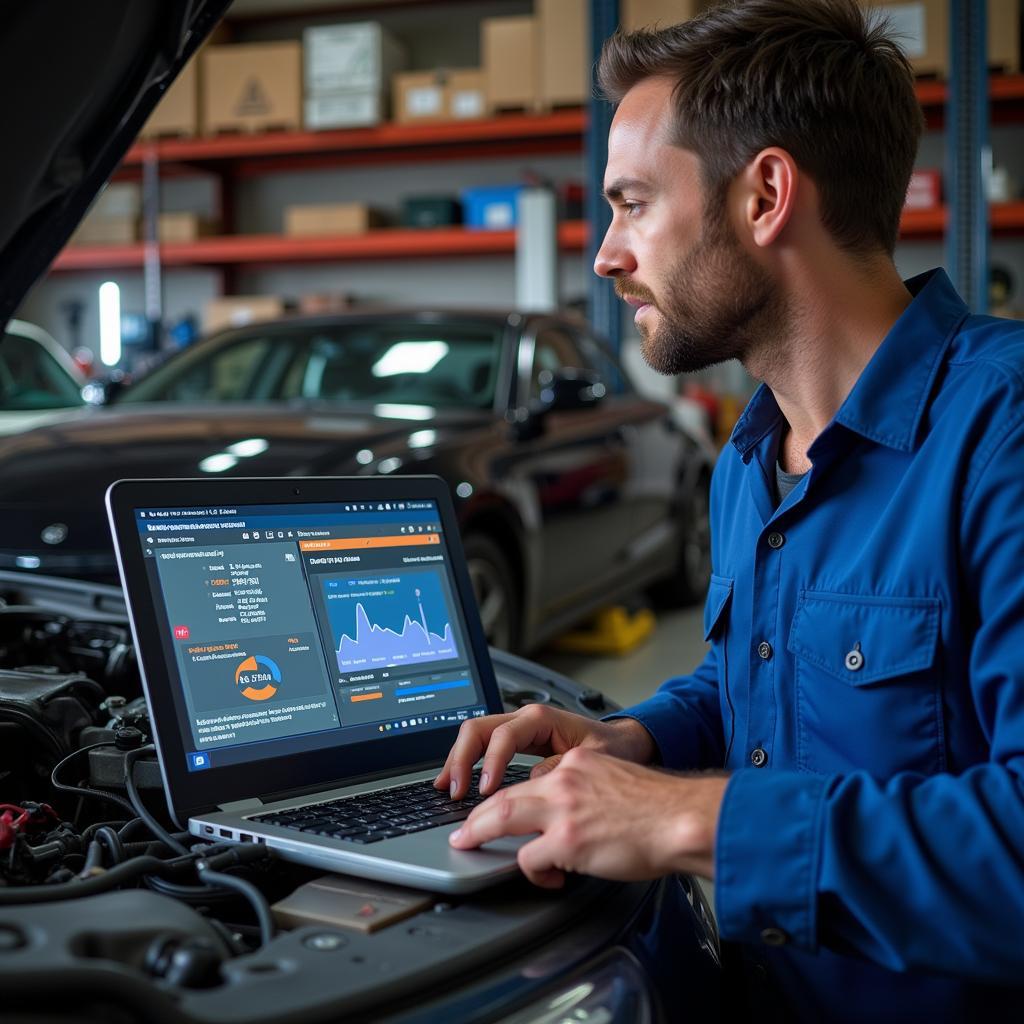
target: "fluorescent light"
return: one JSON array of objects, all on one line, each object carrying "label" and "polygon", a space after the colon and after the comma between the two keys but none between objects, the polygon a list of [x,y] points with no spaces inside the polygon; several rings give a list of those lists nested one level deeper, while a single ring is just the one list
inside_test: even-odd
[{"label": "fluorescent light", "polygon": [[222,452],[210,456],[206,458],[199,463],[199,469],[204,472],[211,473],[223,472],[234,467],[238,463],[238,459],[233,455],[226,452]]},{"label": "fluorescent light", "polygon": [[377,377],[382,377],[406,373],[426,373],[433,369],[436,365],[449,351],[449,346],[445,341],[435,340],[433,341],[414,341],[398,342],[391,346],[372,367],[372,374]]},{"label": "fluorescent light", "polygon": [[253,438],[240,441],[226,447],[226,452],[242,458],[253,457],[263,453],[269,448],[269,444],[267,440],[260,438]]},{"label": "fluorescent light", "polygon": [[414,420],[427,420],[433,418],[436,414],[436,409],[431,406],[381,403],[374,406],[374,414],[381,417]]},{"label": "fluorescent light", "polygon": [[368,449],[362,449],[357,453],[356,458],[357,462],[361,465],[367,465],[372,462],[374,457],[372,451]]},{"label": "fluorescent light", "polygon": [[122,354],[120,288],[115,282],[109,281],[102,284],[99,289],[100,355],[102,363],[106,366],[115,366],[120,362]]},{"label": "fluorescent light", "polygon": [[377,468],[379,473],[384,474],[390,473],[400,468],[402,464],[402,460],[397,457],[390,457],[380,462]]}]

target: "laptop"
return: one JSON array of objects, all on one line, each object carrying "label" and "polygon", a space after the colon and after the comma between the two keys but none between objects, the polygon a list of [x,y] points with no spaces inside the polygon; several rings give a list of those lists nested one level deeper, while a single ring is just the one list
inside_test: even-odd
[{"label": "laptop", "polygon": [[[106,502],[170,813],[178,825],[207,840],[267,844],[284,859],[332,871],[445,893],[471,892],[515,875],[517,850],[530,837],[501,839],[473,852],[452,850],[447,838],[481,798],[474,788],[467,800],[455,805],[431,786],[464,720],[503,710],[465,563],[448,485],[438,477],[122,480],[108,488]],[[524,778],[535,758],[519,757],[510,765],[509,782]]]}]

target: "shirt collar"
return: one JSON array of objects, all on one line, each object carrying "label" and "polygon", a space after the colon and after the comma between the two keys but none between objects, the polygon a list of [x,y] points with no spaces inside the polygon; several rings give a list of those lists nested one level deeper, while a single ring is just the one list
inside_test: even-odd
[{"label": "shirt collar", "polygon": [[[912,450],[934,381],[950,342],[968,314],[968,309],[943,270],[936,269],[904,282],[914,299],[891,328],[835,416],[834,421],[867,438],[901,451]],[[780,421],[781,413],[770,388],[761,384],[737,424],[731,440],[745,461],[749,461],[750,452]]]}]

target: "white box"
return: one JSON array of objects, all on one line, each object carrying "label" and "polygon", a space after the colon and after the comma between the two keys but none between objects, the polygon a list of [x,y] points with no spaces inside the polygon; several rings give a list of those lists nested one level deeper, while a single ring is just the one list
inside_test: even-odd
[{"label": "white box", "polygon": [[340,91],[387,92],[394,73],[405,68],[407,61],[406,49],[375,21],[306,28],[304,35],[306,96]]},{"label": "white box", "polygon": [[321,130],[339,128],[361,127],[377,125],[386,119],[386,98],[377,91],[364,92],[348,91],[320,95],[306,98],[304,123],[307,130]]},{"label": "white box", "polygon": [[134,182],[114,182],[107,185],[96,198],[90,210],[90,216],[103,218],[110,217],[128,218],[141,216],[142,203],[141,186]]}]

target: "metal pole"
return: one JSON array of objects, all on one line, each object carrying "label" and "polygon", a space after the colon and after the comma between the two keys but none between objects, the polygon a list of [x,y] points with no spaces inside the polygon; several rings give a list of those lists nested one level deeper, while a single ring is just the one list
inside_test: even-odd
[{"label": "metal pole", "polygon": [[150,351],[158,351],[162,342],[163,299],[162,290],[162,273],[158,233],[158,225],[160,202],[160,175],[157,148],[153,145],[144,153],[142,198],[144,258],[143,267],[144,311],[149,325]]},{"label": "metal pole", "polygon": [[950,13],[951,69],[947,106],[947,131],[946,135],[948,191],[947,264],[951,278],[969,307],[982,314],[988,310],[989,247],[989,212],[987,189],[992,159],[988,135],[989,115],[987,55],[987,5],[977,0],[952,0]]},{"label": "metal pole", "polygon": [[[598,97],[595,74],[596,66],[604,41],[617,30],[619,19],[619,0],[590,0],[590,15],[592,70],[592,90],[585,144],[587,168],[586,215],[589,229],[588,256],[590,263],[585,272],[589,273],[610,221],[610,211],[602,195],[605,166],[607,159],[607,140],[613,114],[612,104]],[[616,352],[620,351],[622,336],[622,312],[611,281],[591,273],[589,295],[589,319],[595,331],[604,336]]]}]

